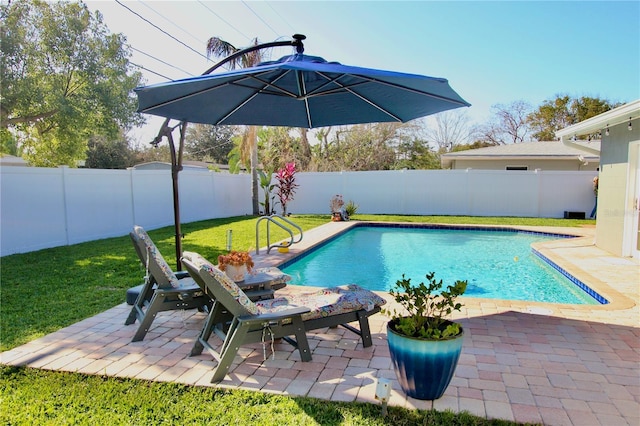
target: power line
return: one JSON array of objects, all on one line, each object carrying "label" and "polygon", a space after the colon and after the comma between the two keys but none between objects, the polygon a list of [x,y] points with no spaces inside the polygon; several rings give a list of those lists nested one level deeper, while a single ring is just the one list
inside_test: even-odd
[{"label": "power line", "polygon": [[129,61],[130,64],[149,72],[150,72],[158,76],[166,79],[167,80],[174,80],[171,78],[154,71],[147,68],[141,65]]},{"label": "power line", "polygon": [[276,36],[277,37],[281,36],[260,16],[243,0],[242,1],[242,2],[253,14],[271,30]]},{"label": "power line", "polygon": [[190,50],[208,60],[209,58],[194,49],[188,45],[167,32],[150,21],[141,15],[131,9],[127,6],[123,4],[120,0],[115,0],[117,3],[152,26],[171,38],[186,47]]},{"label": "power line", "polygon": [[270,3],[271,2],[266,1],[263,3],[267,4],[272,11],[286,24],[287,24],[293,33],[297,32],[296,31],[296,30]]},{"label": "power line", "polygon": [[193,151],[189,151],[189,154],[193,155],[204,154],[202,153],[207,153],[212,150],[218,148],[223,147],[227,145],[235,143],[231,140],[227,140],[227,141],[216,143],[218,144],[213,144],[209,147]]},{"label": "power line", "polygon": [[189,76],[194,76],[194,74],[180,68],[176,66],[158,58],[154,56],[140,50],[130,45],[129,46],[130,48],[135,51],[146,56],[151,58],[168,66],[184,73],[188,75]]},{"label": "power line", "polygon": [[243,33],[233,25],[227,21],[215,12],[204,3],[200,0],[197,1],[211,13],[219,19],[237,32],[248,40],[249,40],[250,42],[251,38]]},{"label": "power line", "polygon": [[159,16],[172,25],[181,31],[189,36],[196,41],[200,43],[204,42],[196,36],[192,34],[182,27],[178,25],[172,20],[166,17],[152,7],[141,0],[138,0],[142,5],[146,7],[154,13]]}]

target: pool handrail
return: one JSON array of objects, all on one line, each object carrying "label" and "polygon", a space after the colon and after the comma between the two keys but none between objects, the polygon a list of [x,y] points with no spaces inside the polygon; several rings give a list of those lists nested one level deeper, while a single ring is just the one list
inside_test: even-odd
[{"label": "pool handrail", "polygon": [[[260,240],[259,237],[259,226],[261,221],[266,220],[267,222],[267,255],[272,248],[286,248],[301,241],[303,237],[303,233],[302,228],[290,220],[278,214],[272,214],[274,215],[260,217],[256,223],[256,255],[259,255]],[[281,244],[280,243],[271,245],[270,242],[270,223],[273,223],[287,232],[290,236],[289,242]],[[279,219],[298,230],[299,234],[299,238],[295,239],[292,229],[274,219]]]}]

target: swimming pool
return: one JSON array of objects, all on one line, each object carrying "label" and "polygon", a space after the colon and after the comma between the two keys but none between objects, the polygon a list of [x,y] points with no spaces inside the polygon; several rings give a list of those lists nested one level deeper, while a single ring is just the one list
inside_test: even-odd
[{"label": "swimming pool", "polygon": [[446,285],[459,280],[468,280],[468,286],[465,296],[509,300],[520,300],[552,303],[591,304],[608,303],[602,296],[589,294],[586,286],[531,249],[532,243],[567,237],[563,235],[538,233],[505,228],[461,227],[428,225],[424,226],[373,223],[354,227],[279,267],[292,277],[291,284],[314,286],[326,286],[356,283],[371,290],[388,291],[403,274],[415,283],[424,281],[426,273],[434,271],[437,279],[442,279]]}]

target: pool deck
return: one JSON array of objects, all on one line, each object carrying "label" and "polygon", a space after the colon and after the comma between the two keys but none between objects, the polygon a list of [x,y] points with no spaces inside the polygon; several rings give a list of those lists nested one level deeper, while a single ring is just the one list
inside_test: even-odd
[{"label": "pool deck", "polygon": [[[302,395],[336,401],[360,401],[378,404],[374,397],[377,378],[388,378],[393,383],[390,404],[410,408],[467,411],[483,417],[553,425],[640,425],[640,263],[633,259],[616,257],[594,246],[594,228],[562,228],[518,227],[543,232],[579,234],[579,238],[556,240],[535,245],[537,250],[610,301],[607,305],[586,306],[464,298],[464,311],[453,316],[466,328],[463,352],[451,384],[443,397],[435,401],[421,401],[406,397],[400,388],[391,365],[386,339],[386,317],[380,314],[371,317],[370,322],[374,345],[364,349],[357,336],[342,328],[320,330],[308,333],[313,361],[301,363],[298,352],[286,343],[275,343],[273,355],[268,345],[264,361],[262,344],[243,346],[223,383],[209,384],[215,362],[208,353],[193,357],[188,355],[205,318],[205,314],[194,311],[160,312],[143,342],[130,343],[137,325],[125,326],[124,322],[131,308],[124,303],[100,314],[0,354],[0,363],[53,370],[181,383],[198,386],[216,386],[257,390],[288,395]],[[302,242],[292,247],[289,253],[262,254],[253,258],[259,266],[277,265],[355,223],[344,222],[327,224],[306,233]],[[289,286],[278,293],[300,291],[299,287]],[[390,304],[394,303],[387,293],[380,293]],[[211,342],[222,344],[216,336]]]}]

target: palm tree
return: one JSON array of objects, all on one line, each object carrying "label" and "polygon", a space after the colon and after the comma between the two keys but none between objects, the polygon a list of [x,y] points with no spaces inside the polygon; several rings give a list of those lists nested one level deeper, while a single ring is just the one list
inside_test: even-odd
[{"label": "palm tree", "polygon": [[[240,147],[241,159],[243,162],[247,162],[246,154],[250,155],[249,159],[251,171],[252,193],[252,207],[254,216],[259,214],[258,185],[259,181],[257,172],[258,158],[257,130],[255,126],[248,126],[242,138],[242,146]],[[217,37],[211,37],[207,43],[207,56],[226,57],[241,50],[229,43]],[[239,68],[248,68],[256,65],[262,61],[266,50],[256,50],[247,53],[227,63],[232,69]],[[253,47],[258,45],[258,39],[254,38],[252,42]]]}]

